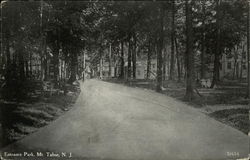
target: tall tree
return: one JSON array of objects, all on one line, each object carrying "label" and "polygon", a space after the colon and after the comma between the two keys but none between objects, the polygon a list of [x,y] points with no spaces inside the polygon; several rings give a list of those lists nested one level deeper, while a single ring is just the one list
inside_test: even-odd
[{"label": "tall tree", "polygon": [[132,60],[132,47],[131,34],[129,34],[128,38],[129,36],[128,41],[128,55],[127,62],[128,60],[127,73],[127,78],[130,79],[131,77],[132,68],[131,70]]},{"label": "tall tree", "polygon": [[156,84],[157,82],[156,87],[156,91],[161,91],[162,83],[162,78],[163,80],[162,73],[162,63],[163,65],[162,58],[163,60],[162,55],[163,50],[164,36],[164,31],[163,33],[164,27],[163,23],[165,12],[165,8],[163,4],[161,4],[161,6],[159,8],[160,15],[159,18],[159,27],[160,27],[159,29],[157,41],[157,71]]},{"label": "tall tree", "polygon": [[77,55],[78,51],[77,48],[73,47],[71,48],[71,52],[70,61],[71,59],[70,64],[70,74],[69,83],[71,83],[75,81],[76,81],[77,69],[77,64],[78,62],[77,57],[78,53]]},{"label": "tall tree", "polygon": [[120,68],[121,70],[120,74],[120,78],[124,78],[124,42],[122,39],[121,44],[121,61],[120,66],[121,64]]},{"label": "tall tree", "polygon": [[185,98],[189,101],[193,100],[194,96],[194,63],[193,44],[193,35],[192,16],[192,5],[193,1],[191,0],[186,0],[185,4],[186,12],[186,53],[185,57],[186,61],[186,93]]},{"label": "tall tree", "polygon": [[205,21],[206,19],[205,6],[206,1],[204,0],[202,0],[201,4],[202,2],[202,30],[201,45],[201,70],[200,79],[206,78],[205,77],[205,28],[206,30],[205,25],[206,27]]},{"label": "tall tree", "polygon": [[247,97],[250,98],[250,2],[248,2],[247,7],[248,5],[247,9],[248,7],[247,16],[247,67],[248,65],[247,74],[247,78],[248,84],[247,93]]},{"label": "tall tree", "polygon": [[133,51],[132,56],[133,70],[133,79],[136,79],[136,60],[137,54],[136,50],[137,46],[137,40],[136,33],[134,33],[133,36]]},{"label": "tall tree", "polygon": [[175,0],[173,0],[171,1],[172,5],[171,3],[172,7],[172,9],[171,13],[172,11],[171,27],[171,50],[170,65],[170,72],[169,79],[172,80],[174,75],[175,58]]},{"label": "tall tree", "polygon": [[111,72],[112,68],[112,46],[110,42],[109,47],[109,77],[111,77],[111,74],[112,70]]},{"label": "tall tree", "polygon": [[151,42],[150,37],[148,41],[147,52],[147,74],[146,78],[149,79],[150,78],[151,66],[151,54],[152,56],[151,49]]},{"label": "tall tree", "polygon": [[179,51],[178,46],[177,38],[175,36],[175,42],[176,52],[176,56],[177,68],[178,82],[182,81],[181,80],[182,73],[181,72],[181,59]]},{"label": "tall tree", "polygon": [[213,78],[212,82],[211,87],[212,88],[218,83],[220,75],[219,76],[220,64],[221,47],[221,17],[220,4],[220,0],[216,0],[216,49],[214,55],[214,63]]}]

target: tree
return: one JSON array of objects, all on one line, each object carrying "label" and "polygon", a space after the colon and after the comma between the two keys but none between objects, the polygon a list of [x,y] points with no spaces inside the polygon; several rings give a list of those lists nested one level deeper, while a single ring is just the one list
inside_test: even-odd
[{"label": "tree", "polygon": [[164,36],[163,29],[164,31],[163,27],[164,27],[163,23],[165,12],[164,14],[165,10],[164,5],[161,5],[159,8],[159,27],[160,27],[158,32],[157,45],[157,73],[156,84],[157,82],[156,87],[156,91],[161,91],[162,83],[162,78],[163,80],[162,73],[162,54],[163,50]]},{"label": "tree", "polygon": [[181,61],[180,63],[181,59],[180,54],[179,52],[177,39],[175,36],[175,42],[176,52],[176,56],[177,68],[178,82],[182,81],[181,80],[182,73],[181,72],[181,63],[180,65]]},{"label": "tree", "polygon": [[109,75],[111,78],[111,74],[112,60],[112,46],[110,42],[109,47]]},{"label": "tree", "polygon": [[[23,2],[14,2],[8,1],[4,3],[1,3],[2,19],[2,43],[3,59],[6,59],[5,66],[4,74],[5,80],[5,84],[3,88],[4,92],[3,97],[6,99],[10,99],[23,100],[27,94],[26,81],[29,75],[29,68],[28,64],[29,58],[29,49],[37,47],[39,43],[39,38],[40,33],[38,32],[39,28],[39,13],[38,9],[39,3],[34,2],[27,5]],[[39,53],[35,51],[34,55],[38,55]],[[33,43],[32,47],[29,46]]]},{"label": "tree", "polygon": [[137,40],[136,33],[134,33],[133,36],[133,52],[132,56],[133,68],[133,79],[136,79],[136,63],[137,49]]},{"label": "tree", "polygon": [[70,61],[66,61],[70,66],[70,76],[67,82],[71,83],[75,81],[78,73],[78,55],[83,48],[84,50],[87,40],[92,39],[88,37],[95,37],[95,31],[98,27],[91,27],[94,26],[99,26],[97,19],[99,19],[99,12],[97,11],[99,6],[96,6],[95,3],[77,2],[68,3],[66,2],[49,2],[53,8],[53,12],[51,14],[51,19],[47,27],[47,41],[48,45],[52,48],[53,52],[54,79],[57,84],[59,80],[59,60],[62,60],[62,56],[66,59],[70,59]]},{"label": "tree", "polygon": [[128,39],[128,60],[127,58],[128,63],[127,72],[127,78],[130,79],[131,78],[132,68],[131,70],[132,60],[132,45],[131,38],[131,34],[129,34]]},{"label": "tree", "polygon": [[202,38],[201,43],[201,70],[200,79],[206,78],[205,77],[205,29],[206,25],[205,23],[206,17],[205,8],[206,10],[205,5],[206,1],[204,0],[202,2],[202,14],[203,12],[202,21],[202,36],[201,40]]},{"label": "tree", "polygon": [[121,68],[120,78],[124,78],[124,43],[125,42],[121,41],[121,64],[120,68]]},{"label": "tree", "polygon": [[193,1],[187,0],[186,1],[186,39],[186,53],[185,57],[186,61],[186,93],[185,98],[189,101],[193,100],[194,96],[194,63],[193,46],[193,34],[192,17],[192,5]]},{"label": "tree", "polygon": [[171,55],[170,59],[171,57],[170,64],[170,72],[169,79],[172,80],[174,75],[175,55],[175,0],[172,0],[172,12],[171,10],[172,14],[171,27]]},{"label": "tree", "polygon": [[151,51],[152,53],[151,48],[151,44],[150,37],[148,41],[147,52],[147,74],[146,78],[149,79],[150,78],[151,66],[151,55],[152,55]]},{"label": "tree", "polygon": [[247,72],[247,81],[248,85],[247,92],[247,97],[250,98],[250,30],[249,32],[250,28],[250,2],[248,2],[247,7],[248,5],[247,10],[248,8],[247,13],[247,67],[248,65]]},{"label": "tree", "polygon": [[216,0],[217,15],[216,22],[216,48],[214,56],[214,63],[213,78],[212,82],[211,87],[212,88],[218,83],[220,75],[219,74],[220,63],[221,47],[221,17],[220,4],[220,0]]},{"label": "tree", "polygon": [[183,77],[184,78],[186,77],[184,73],[185,69],[185,63],[184,59],[186,50],[186,45],[185,34],[186,36],[185,29],[185,25],[186,27],[185,20],[185,3],[182,3],[186,1],[176,1],[176,22],[175,26],[176,30],[175,37],[175,44],[177,68],[178,78],[179,83]]}]

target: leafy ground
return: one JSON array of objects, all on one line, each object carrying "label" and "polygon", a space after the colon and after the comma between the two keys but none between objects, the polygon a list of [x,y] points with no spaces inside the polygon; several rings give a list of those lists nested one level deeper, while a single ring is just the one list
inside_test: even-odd
[{"label": "leafy ground", "polygon": [[[246,88],[246,83],[236,81],[228,80],[220,83],[215,89],[205,88],[201,88],[199,84],[197,84],[197,89],[194,101],[190,102],[186,102],[184,98],[185,94],[185,86],[183,82],[165,81],[162,93],[177,99],[192,106],[196,108],[200,111],[208,115],[221,122],[231,126],[241,131],[246,134],[250,133],[249,132],[249,128],[250,124],[249,119],[249,110],[250,100],[245,98]],[[128,86],[154,90],[156,86],[155,85],[155,81],[151,80],[130,80],[130,81],[115,79],[107,80],[107,81],[115,83],[123,84]]]},{"label": "leafy ground", "polygon": [[4,146],[12,142],[20,139],[31,133],[35,132],[41,127],[45,126],[71,108],[76,100],[80,92],[79,83],[75,83],[74,85],[67,85],[67,93],[61,90],[47,91],[43,90],[42,83],[38,82],[34,82],[29,84],[35,88],[31,91],[33,92],[28,92],[28,98],[26,98],[22,101],[4,101],[2,98],[0,101],[0,116],[1,114],[0,121],[0,135],[2,138],[2,142],[1,146]]}]

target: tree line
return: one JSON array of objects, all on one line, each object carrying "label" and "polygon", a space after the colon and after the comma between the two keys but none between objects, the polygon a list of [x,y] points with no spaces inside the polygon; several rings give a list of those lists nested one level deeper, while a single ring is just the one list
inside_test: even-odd
[{"label": "tree line", "polygon": [[[186,98],[191,101],[194,97],[195,80],[206,78],[206,72],[212,67],[212,88],[220,83],[220,69],[223,54],[230,56],[241,56],[245,54],[245,60],[247,67],[248,81],[247,94],[249,98],[250,94],[249,75],[249,2],[245,0],[169,0],[167,1],[127,1],[119,2],[109,1],[105,2],[69,1],[2,1],[1,6],[1,38],[0,73],[5,82],[5,88],[9,90],[17,85],[22,90],[23,83],[30,79],[34,78],[44,81],[51,79],[60,88],[60,82],[73,83],[76,79],[77,75],[81,75],[85,65],[79,57],[84,57],[85,53],[91,58],[91,67],[96,68],[105,59],[111,63],[119,61],[121,71],[117,77],[121,78],[136,79],[137,60],[143,57],[147,59],[147,68],[146,77],[149,78],[151,71],[151,59],[157,59],[156,90],[160,91],[164,80],[185,81],[186,85]],[[36,71],[34,74],[34,67],[37,67]]]}]

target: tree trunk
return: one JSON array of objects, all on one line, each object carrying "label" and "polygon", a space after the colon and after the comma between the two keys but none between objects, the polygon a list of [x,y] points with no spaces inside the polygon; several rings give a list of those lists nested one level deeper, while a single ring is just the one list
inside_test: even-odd
[{"label": "tree trunk", "polygon": [[236,78],[239,79],[239,63],[237,61],[236,72]]},{"label": "tree trunk", "polygon": [[114,77],[117,78],[117,66],[115,64],[114,69]]},{"label": "tree trunk", "polygon": [[151,43],[149,38],[149,40],[148,44],[149,42],[148,47],[147,60],[147,74],[146,78],[149,79],[150,77],[151,63]]},{"label": "tree trunk", "polygon": [[29,77],[29,70],[28,61],[26,59],[25,64],[25,76],[28,77]]},{"label": "tree trunk", "polygon": [[172,16],[171,31],[171,54],[170,67],[170,71],[169,80],[173,80],[174,72],[174,68],[175,62],[174,64],[175,59],[175,55],[173,54],[175,54],[174,50],[175,46],[174,48],[175,42],[174,43],[175,35],[175,0],[172,0]]},{"label": "tree trunk", "polygon": [[160,13],[160,22],[159,37],[157,43],[157,72],[156,83],[157,81],[156,87],[156,91],[161,91],[162,83],[162,57],[163,43],[164,39],[163,28],[164,10],[164,8],[165,7],[161,6]]},{"label": "tree trunk", "polygon": [[33,73],[32,72],[32,55],[30,51],[29,54],[29,63],[30,61],[29,65],[30,71],[30,75],[31,77]]},{"label": "tree trunk", "polygon": [[167,58],[167,50],[165,46],[164,48],[163,51],[164,49],[163,54],[163,74],[162,72],[163,76],[162,74],[163,77],[163,81],[167,80],[166,79],[166,66],[167,62],[166,64]]},{"label": "tree trunk", "polygon": [[10,35],[9,31],[7,31],[6,36],[6,66],[7,70],[6,68],[7,73],[6,71],[6,77],[5,77],[7,81],[7,83],[8,83],[10,79],[11,65],[11,59],[10,55],[11,57],[10,52],[10,40],[9,42]]},{"label": "tree trunk", "polygon": [[[99,51],[100,55],[100,79],[104,78],[103,77],[103,62],[102,53],[102,49],[101,47]],[[84,63],[85,67],[86,67],[86,66]]]},{"label": "tree trunk", "polygon": [[182,75],[181,71],[180,58],[180,54],[178,49],[178,45],[176,37],[175,36],[175,41],[176,53],[177,67],[178,81],[179,83],[181,81],[181,77]]},{"label": "tree trunk", "polygon": [[180,64],[181,68],[182,77],[185,81],[186,79],[186,67],[185,69],[186,65],[185,62],[186,64],[185,59],[185,57],[182,57],[181,60],[181,66]]},{"label": "tree trunk", "polygon": [[111,75],[112,63],[112,52],[111,54],[112,50],[112,47],[110,42],[109,47],[109,76],[111,79]]},{"label": "tree trunk", "polygon": [[[40,58],[40,80],[44,80],[44,58],[43,51],[41,51]],[[38,68],[39,68],[39,67],[38,66]]]},{"label": "tree trunk", "polygon": [[242,80],[243,70],[244,56],[243,58],[245,50],[244,51],[244,47],[245,49],[244,44],[241,45],[242,50],[241,55],[241,60],[240,73],[240,82]]},{"label": "tree trunk", "polygon": [[127,79],[130,79],[131,77],[131,59],[132,61],[131,53],[132,47],[130,46],[132,46],[131,42],[131,38],[129,34],[129,39],[128,40],[129,44],[128,49],[128,59],[127,74]]},{"label": "tree trunk", "polygon": [[48,58],[47,52],[45,52],[44,65],[44,80],[47,81],[48,77],[48,69],[47,64],[48,66],[47,60],[47,56]]},{"label": "tree trunk", "polygon": [[56,84],[56,86],[59,80],[59,47],[56,43],[56,47],[54,48],[53,55],[53,67],[54,77],[54,81]]},{"label": "tree trunk", "polygon": [[220,0],[216,0],[217,12],[217,17],[216,26],[217,32],[216,47],[216,51],[214,55],[214,63],[213,78],[211,88],[213,88],[218,83],[220,75],[219,76],[220,62],[221,49],[220,38],[221,31],[220,27],[221,23],[220,20],[221,22],[220,10],[219,5],[220,7]]},{"label": "tree trunk", "polygon": [[192,101],[194,97],[194,63],[193,46],[193,35],[192,18],[192,1],[186,0],[186,57],[185,55],[186,63],[186,93],[185,97],[188,101]]},{"label": "tree trunk", "polygon": [[237,61],[238,60],[234,59],[234,64],[233,73],[233,77],[232,77],[234,81],[236,75],[236,71]]},{"label": "tree trunk", "polygon": [[250,24],[250,2],[248,2],[248,7],[247,22],[247,68],[248,66],[247,71],[247,81],[248,85],[247,90],[247,96],[250,100],[250,33],[249,28],[250,30],[249,26],[250,28],[249,22]]},{"label": "tree trunk", "polygon": [[71,58],[70,69],[71,67],[71,74],[69,79],[69,83],[74,83],[72,82],[76,81],[77,69],[77,63],[78,65],[77,60],[77,53],[75,49],[72,49]]},{"label": "tree trunk", "polygon": [[[5,65],[4,56],[5,58],[3,51],[3,49],[4,51],[3,46],[0,46],[3,48],[0,48],[0,78],[2,78],[3,74],[3,66]],[[3,37],[2,36],[2,32],[1,35],[1,43],[4,43],[2,41]]]},{"label": "tree trunk", "polygon": [[24,49],[22,45],[23,44],[19,44],[18,51],[18,61],[19,75],[20,80],[24,80],[25,78],[25,71],[24,66],[25,68],[24,63]]},{"label": "tree trunk", "polygon": [[202,11],[203,15],[202,22],[202,33],[201,48],[201,70],[200,79],[204,79],[205,77],[205,20],[206,16],[205,11],[205,2],[206,4],[205,0],[202,0]]},{"label": "tree trunk", "polygon": [[243,68],[243,62],[241,58],[240,72],[239,76],[240,82],[242,80]]},{"label": "tree trunk", "polygon": [[122,40],[121,45],[121,63],[120,70],[121,68],[120,78],[124,78],[124,43]]},{"label": "tree trunk", "polygon": [[133,47],[133,52],[132,55],[133,53],[132,57],[133,69],[133,79],[136,79],[136,53],[137,55],[136,51],[136,47],[137,43],[136,35],[134,32],[133,38],[134,42]]},{"label": "tree trunk", "polygon": [[48,56],[47,53],[46,38],[44,38],[44,44],[43,49],[44,59],[43,63],[44,71],[44,79],[45,81],[49,78],[48,77],[47,75],[48,75],[47,60]]}]

